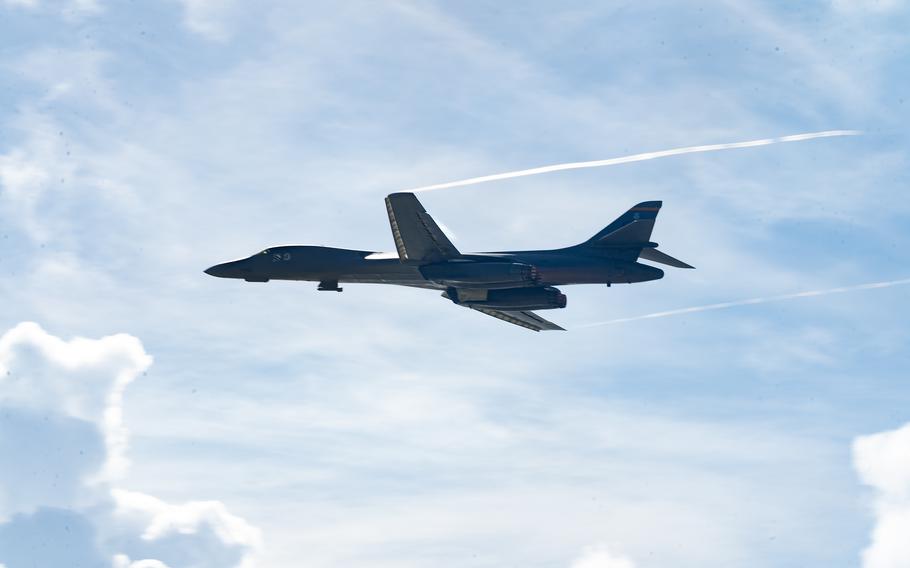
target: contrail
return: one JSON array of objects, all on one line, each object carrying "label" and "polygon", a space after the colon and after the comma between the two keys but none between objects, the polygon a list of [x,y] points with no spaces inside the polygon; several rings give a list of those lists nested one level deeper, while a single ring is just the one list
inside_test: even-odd
[{"label": "contrail", "polygon": [[861,290],[891,287],[901,285],[910,284],[910,278],[905,279],[862,284],[851,286],[801,292],[775,296],[763,297],[691,307],[605,321],[581,325],[575,328],[586,328],[658,318],[715,310],[725,309],[742,306],[767,303],[809,297],[820,296]]},{"label": "contrail", "polygon": [[696,146],[636,154],[628,156],[600,160],[559,164],[484,176],[415,188],[407,191],[414,192],[422,192],[469,185],[499,180],[535,175],[566,170],[601,167],[685,154],[761,146],[785,142],[791,142],[809,140],[819,138],[860,135],[861,131],[851,130],[831,130],[827,131],[798,134],[740,142]]}]

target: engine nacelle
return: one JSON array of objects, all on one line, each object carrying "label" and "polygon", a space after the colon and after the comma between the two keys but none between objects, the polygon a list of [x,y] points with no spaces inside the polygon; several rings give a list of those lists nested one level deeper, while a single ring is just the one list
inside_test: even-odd
[{"label": "engine nacelle", "polygon": [[448,262],[421,266],[420,271],[425,278],[447,285],[457,287],[510,288],[538,285],[539,277],[536,267],[522,263],[492,262]]},{"label": "engine nacelle", "polygon": [[560,308],[566,307],[567,297],[557,289],[552,287],[535,287],[530,288],[493,289],[487,290],[461,290],[452,288],[442,294],[457,304],[503,310],[536,310]]}]

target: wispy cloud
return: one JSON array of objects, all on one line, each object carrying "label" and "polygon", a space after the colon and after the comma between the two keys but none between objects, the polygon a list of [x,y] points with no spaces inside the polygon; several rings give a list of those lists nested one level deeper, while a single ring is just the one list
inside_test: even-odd
[{"label": "wispy cloud", "polygon": [[235,8],[236,4],[235,0],[179,0],[183,6],[184,12],[184,24],[189,30],[210,40],[225,41],[230,38],[231,32],[227,22]]},{"label": "wispy cloud", "polygon": [[4,0],[4,3],[9,6],[32,8],[38,6],[38,0]]}]

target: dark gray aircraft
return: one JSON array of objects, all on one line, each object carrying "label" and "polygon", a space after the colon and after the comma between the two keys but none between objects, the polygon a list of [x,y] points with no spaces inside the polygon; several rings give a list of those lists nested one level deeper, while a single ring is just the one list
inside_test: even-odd
[{"label": "dark gray aircraft", "polygon": [[270,280],[298,280],[319,282],[317,290],[342,292],[339,283],[379,283],[442,290],[442,296],[459,305],[535,331],[564,329],[532,311],[566,307],[566,297],[555,285],[633,283],[661,279],[664,274],[661,269],[636,262],[641,259],[681,268],[694,268],[657,250],[650,238],[661,201],[640,202],[584,243],[560,249],[507,252],[461,253],[444,234],[413,193],[393,193],[385,201],[397,252],[389,253],[294,245],[271,247],[249,257],[212,266],[205,273],[217,277],[242,279],[248,282],[266,282]]}]

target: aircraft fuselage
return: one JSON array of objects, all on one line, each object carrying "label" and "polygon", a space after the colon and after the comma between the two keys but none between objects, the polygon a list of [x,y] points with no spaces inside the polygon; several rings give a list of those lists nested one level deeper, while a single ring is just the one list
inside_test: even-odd
[{"label": "aircraft fuselage", "polygon": [[586,252],[579,247],[552,250],[475,253],[464,254],[460,258],[434,263],[409,263],[401,261],[398,254],[300,245],[274,246],[249,257],[216,265],[206,270],[209,275],[225,278],[235,278],[255,282],[274,280],[311,281],[326,283],[369,283],[392,284],[442,290],[452,287],[489,289],[555,285],[633,283],[661,279],[664,274],[661,269],[636,262],[604,257]]},{"label": "aircraft fuselage", "polygon": [[556,285],[633,283],[661,279],[665,273],[659,268],[637,262],[639,258],[681,268],[691,266],[660,251],[650,237],[661,201],[649,201],[638,203],[586,241],[574,246],[550,250],[461,253],[411,192],[388,194],[385,203],[396,252],[376,252],[316,246],[290,245],[271,247],[249,257],[212,266],[204,272],[213,276],[259,282],[274,280],[315,281],[321,291],[341,291],[339,284],[350,283],[388,284],[442,290],[442,296],[455,304],[534,331],[563,330],[560,326],[541,317],[534,311],[566,308],[567,298]]}]

